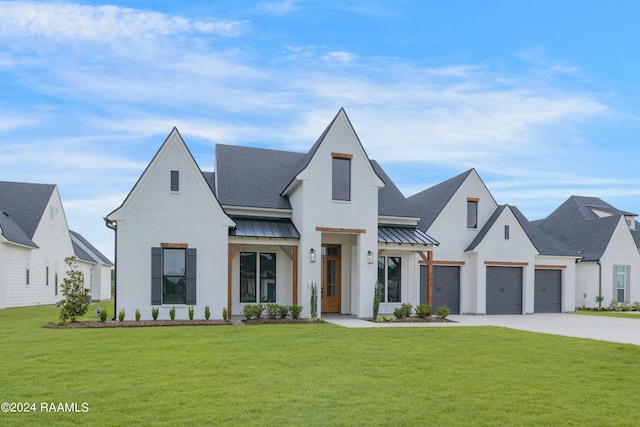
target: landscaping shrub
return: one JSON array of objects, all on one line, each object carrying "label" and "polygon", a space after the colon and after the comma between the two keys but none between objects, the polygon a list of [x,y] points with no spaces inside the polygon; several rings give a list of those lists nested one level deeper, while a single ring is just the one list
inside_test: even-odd
[{"label": "landscaping shrub", "polygon": [[303,309],[303,306],[299,305],[292,305],[288,307],[288,309],[293,319],[298,319]]},{"label": "landscaping shrub", "polygon": [[173,320],[175,319],[176,310],[175,307],[172,307],[169,311],[170,319]]},{"label": "landscaping shrub", "polygon": [[254,314],[255,310],[254,311],[254,306],[249,304],[245,304],[243,308],[243,313],[244,317],[248,320],[252,318]]},{"label": "landscaping shrub", "polygon": [[141,315],[139,309],[136,309],[135,314],[135,320],[138,321],[140,320]]},{"label": "landscaping shrub", "polygon": [[444,305],[437,307],[436,315],[441,318],[444,319],[450,314],[450,309],[448,306]]},{"label": "landscaping shrub", "polygon": [[188,309],[188,314],[189,320],[193,320],[194,314],[194,310],[193,306],[189,306]]},{"label": "landscaping shrub", "polygon": [[278,307],[279,314],[278,312],[280,318],[286,318],[287,315],[289,311],[289,307],[288,306],[280,305]]},{"label": "landscaping shrub", "polygon": [[88,309],[87,297],[89,290],[84,288],[84,276],[82,272],[77,269],[77,258],[74,256],[65,258],[65,263],[71,268],[66,272],[66,276],[61,285],[61,292],[64,298],[57,304],[61,307],[60,318],[63,323],[67,320],[75,322],[77,318],[85,315]]},{"label": "landscaping shrub", "polygon": [[159,308],[157,307],[152,307],[152,316],[153,320],[157,320],[159,313]]},{"label": "landscaping shrub", "polygon": [[254,316],[255,314],[256,318],[261,318],[262,315],[265,309],[265,307],[263,304],[259,303],[253,306],[253,308]]},{"label": "landscaping shrub", "polygon": [[311,282],[309,286],[310,294],[310,303],[311,317],[313,318],[317,318],[317,312],[318,292],[317,285],[315,282]]},{"label": "landscaping shrub", "polygon": [[613,311],[617,311],[618,303],[616,300],[612,300],[609,304],[609,309]]},{"label": "landscaping shrub", "polygon": [[[210,316],[210,308],[209,306],[205,306],[204,311],[204,316],[206,320],[209,320]],[[226,309],[227,308],[223,309],[223,318],[224,316],[224,312]],[[226,321],[226,318],[225,319]]]},{"label": "landscaping shrub", "polygon": [[[227,320],[229,316],[228,315],[228,311],[227,307],[223,307],[222,314],[223,320]],[[208,320],[208,317],[207,318]]]},{"label": "landscaping shrub", "polygon": [[640,301],[634,301],[632,307],[633,311],[640,311]]},{"label": "landscaping shrub", "polygon": [[100,320],[101,322],[105,322],[108,316],[107,312],[108,311],[104,309],[100,311]]},{"label": "landscaping shrub", "polygon": [[373,316],[374,320],[377,320],[378,315],[379,311],[379,306],[383,298],[383,284],[378,281],[377,281],[374,288],[373,311]]},{"label": "landscaping shrub", "polygon": [[125,312],[124,308],[119,312],[118,317],[118,318],[121,323],[125,318]]},{"label": "landscaping shrub", "polygon": [[397,319],[401,319],[401,318],[405,317],[405,310],[400,307],[399,307],[395,309],[394,308],[393,314]]},{"label": "landscaping shrub", "polygon": [[413,311],[413,307],[412,305],[407,303],[403,303],[400,308],[404,311],[404,317],[410,317]]},{"label": "landscaping shrub", "polygon": [[426,318],[430,316],[431,316],[432,310],[431,306],[426,304],[421,304],[417,306],[416,305],[415,311],[417,316],[421,318]]},{"label": "landscaping shrub", "polygon": [[268,318],[271,319],[276,319],[279,313],[279,305],[278,305],[274,303],[268,303],[270,304],[266,304],[266,313]]},{"label": "landscaping shrub", "polygon": [[376,320],[377,323],[390,322],[394,322],[395,320],[396,319],[392,316],[386,316],[382,315],[384,316],[379,316]]}]

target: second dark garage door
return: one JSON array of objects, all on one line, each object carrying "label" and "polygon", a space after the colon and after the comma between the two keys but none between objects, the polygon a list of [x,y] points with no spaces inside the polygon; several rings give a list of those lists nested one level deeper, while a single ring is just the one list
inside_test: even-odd
[{"label": "second dark garage door", "polygon": [[520,267],[504,267],[488,266],[486,269],[486,314],[522,314],[522,274],[523,269]]},{"label": "second dark garage door", "polygon": [[535,280],[534,313],[561,313],[562,270],[542,269],[535,269]]}]

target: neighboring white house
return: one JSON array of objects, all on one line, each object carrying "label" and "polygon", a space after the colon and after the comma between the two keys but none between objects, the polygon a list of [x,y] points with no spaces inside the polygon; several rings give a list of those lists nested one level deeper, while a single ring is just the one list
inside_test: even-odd
[{"label": "neighboring white house", "polygon": [[433,252],[433,260],[423,263],[422,271],[423,281],[432,282],[425,289],[427,293],[422,295],[420,301],[429,303],[434,307],[446,304],[455,314],[527,314],[537,312],[562,312],[574,310],[575,260],[581,257],[577,252],[533,227],[517,208],[507,205],[498,205],[475,170],[472,169],[410,197],[409,202],[420,214],[419,228],[441,242]]},{"label": "neighboring white house", "polygon": [[607,306],[611,301],[631,303],[640,300],[640,254],[638,250],[640,243],[638,224],[635,220],[636,214],[619,210],[599,198],[572,196],[546,218],[535,223],[536,228],[554,237],[580,253],[581,259],[577,266],[575,294],[576,305],[591,307],[598,305],[595,298],[600,294],[603,298],[603,306]]},{"label": "neighboring white house", "polygon": [[[66,276],[67,266],[64,259],[75,254],[80,258],[78,248],[85,247],[89,253],[100,256],[99,269],[100,299],[110,299],[110,271],[113,264],[82,237],[78,235],[82,242],[79,246],[72,242],[59,192],[56,185],[0,181],[0,309],[4,308],[45,304],[54,304],[62,299],[60,286]],[[84,282],[87,288],[91,284]]]},{"label": "neighboring white house", "polygon": [[163,319],[171,308],[176,307],[176,318],[186,318],[189,305],[201,317],[205,306],[210,306],[212,317],[220,319],[224,306],[234,315],[241,314],[244,304],[275,302],[282,305],[299,304],[304,306],[303,316],[310,316],[310,285],[316,283],[319,290],[318,313],[340,313],[371,317],[375,282],[381,280],[385,291],[380,313],[390,313],[402,303],[418,304],[421,288],[418,260],[431,258],[428,253],[438,243],[417,228],[418,215],[378,164],[369,159],[342,108],[308,152],[301,153],[223,145],[216,145],[214,173],[202,172],[176,129],[172,131],[121,206],[105,218],[107,225],[116,231],[116,309],[131,313],[139,309],[143,318],[151,317],[151,307],[159,307]]},{"label": "neighboring white house", "polygon": [[111,288],[113,263],[79,233],[69,230],[75,256],[77,257],[78,269],[83,273],[85,288],[89,290],[89,295],[93,301],[98,301],[109,300],[111,297]]}]

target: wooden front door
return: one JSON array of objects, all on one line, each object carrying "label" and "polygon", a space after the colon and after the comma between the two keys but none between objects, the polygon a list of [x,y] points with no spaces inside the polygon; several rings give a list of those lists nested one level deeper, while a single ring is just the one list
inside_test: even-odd
[{"label": "wooden front door", "polygon": [[341,313],[341,254],[339,245],[322,245],[322,273],[321,296],[321,311],[324,313]]}]

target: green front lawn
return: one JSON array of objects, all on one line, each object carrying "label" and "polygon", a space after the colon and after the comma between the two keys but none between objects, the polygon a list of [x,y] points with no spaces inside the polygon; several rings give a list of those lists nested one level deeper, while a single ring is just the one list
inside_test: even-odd
[{"label": "green front lawn", "polygon": [[[0,413],[0,425],[248,425],[263,426],[304,425],[386,426],[397,425],[623,425],[637,422],[637,397],[631,390],[640,380],[640,370],[634,368],[640,359],[640,347],[553,336],[487,327],[453,327],[345,329],[329,324],[249,326],[223,326],[103,329],[46,329],[39,326],[56,319],[57,310],[54,306],[0,310],[0,359],[3,363],[0,378],[0,402],[36,402],[37,413]],[[40,413],[40,402],[88,404],[87,413]]]},{"label": "green front lawn", "polygon": [[614,317],[627,318],[631,318],[640,320],[640,313],[636,312],[629,312],[607,311],[583,310],[576,310],[575,312],[576,314],[596,316]]}]

